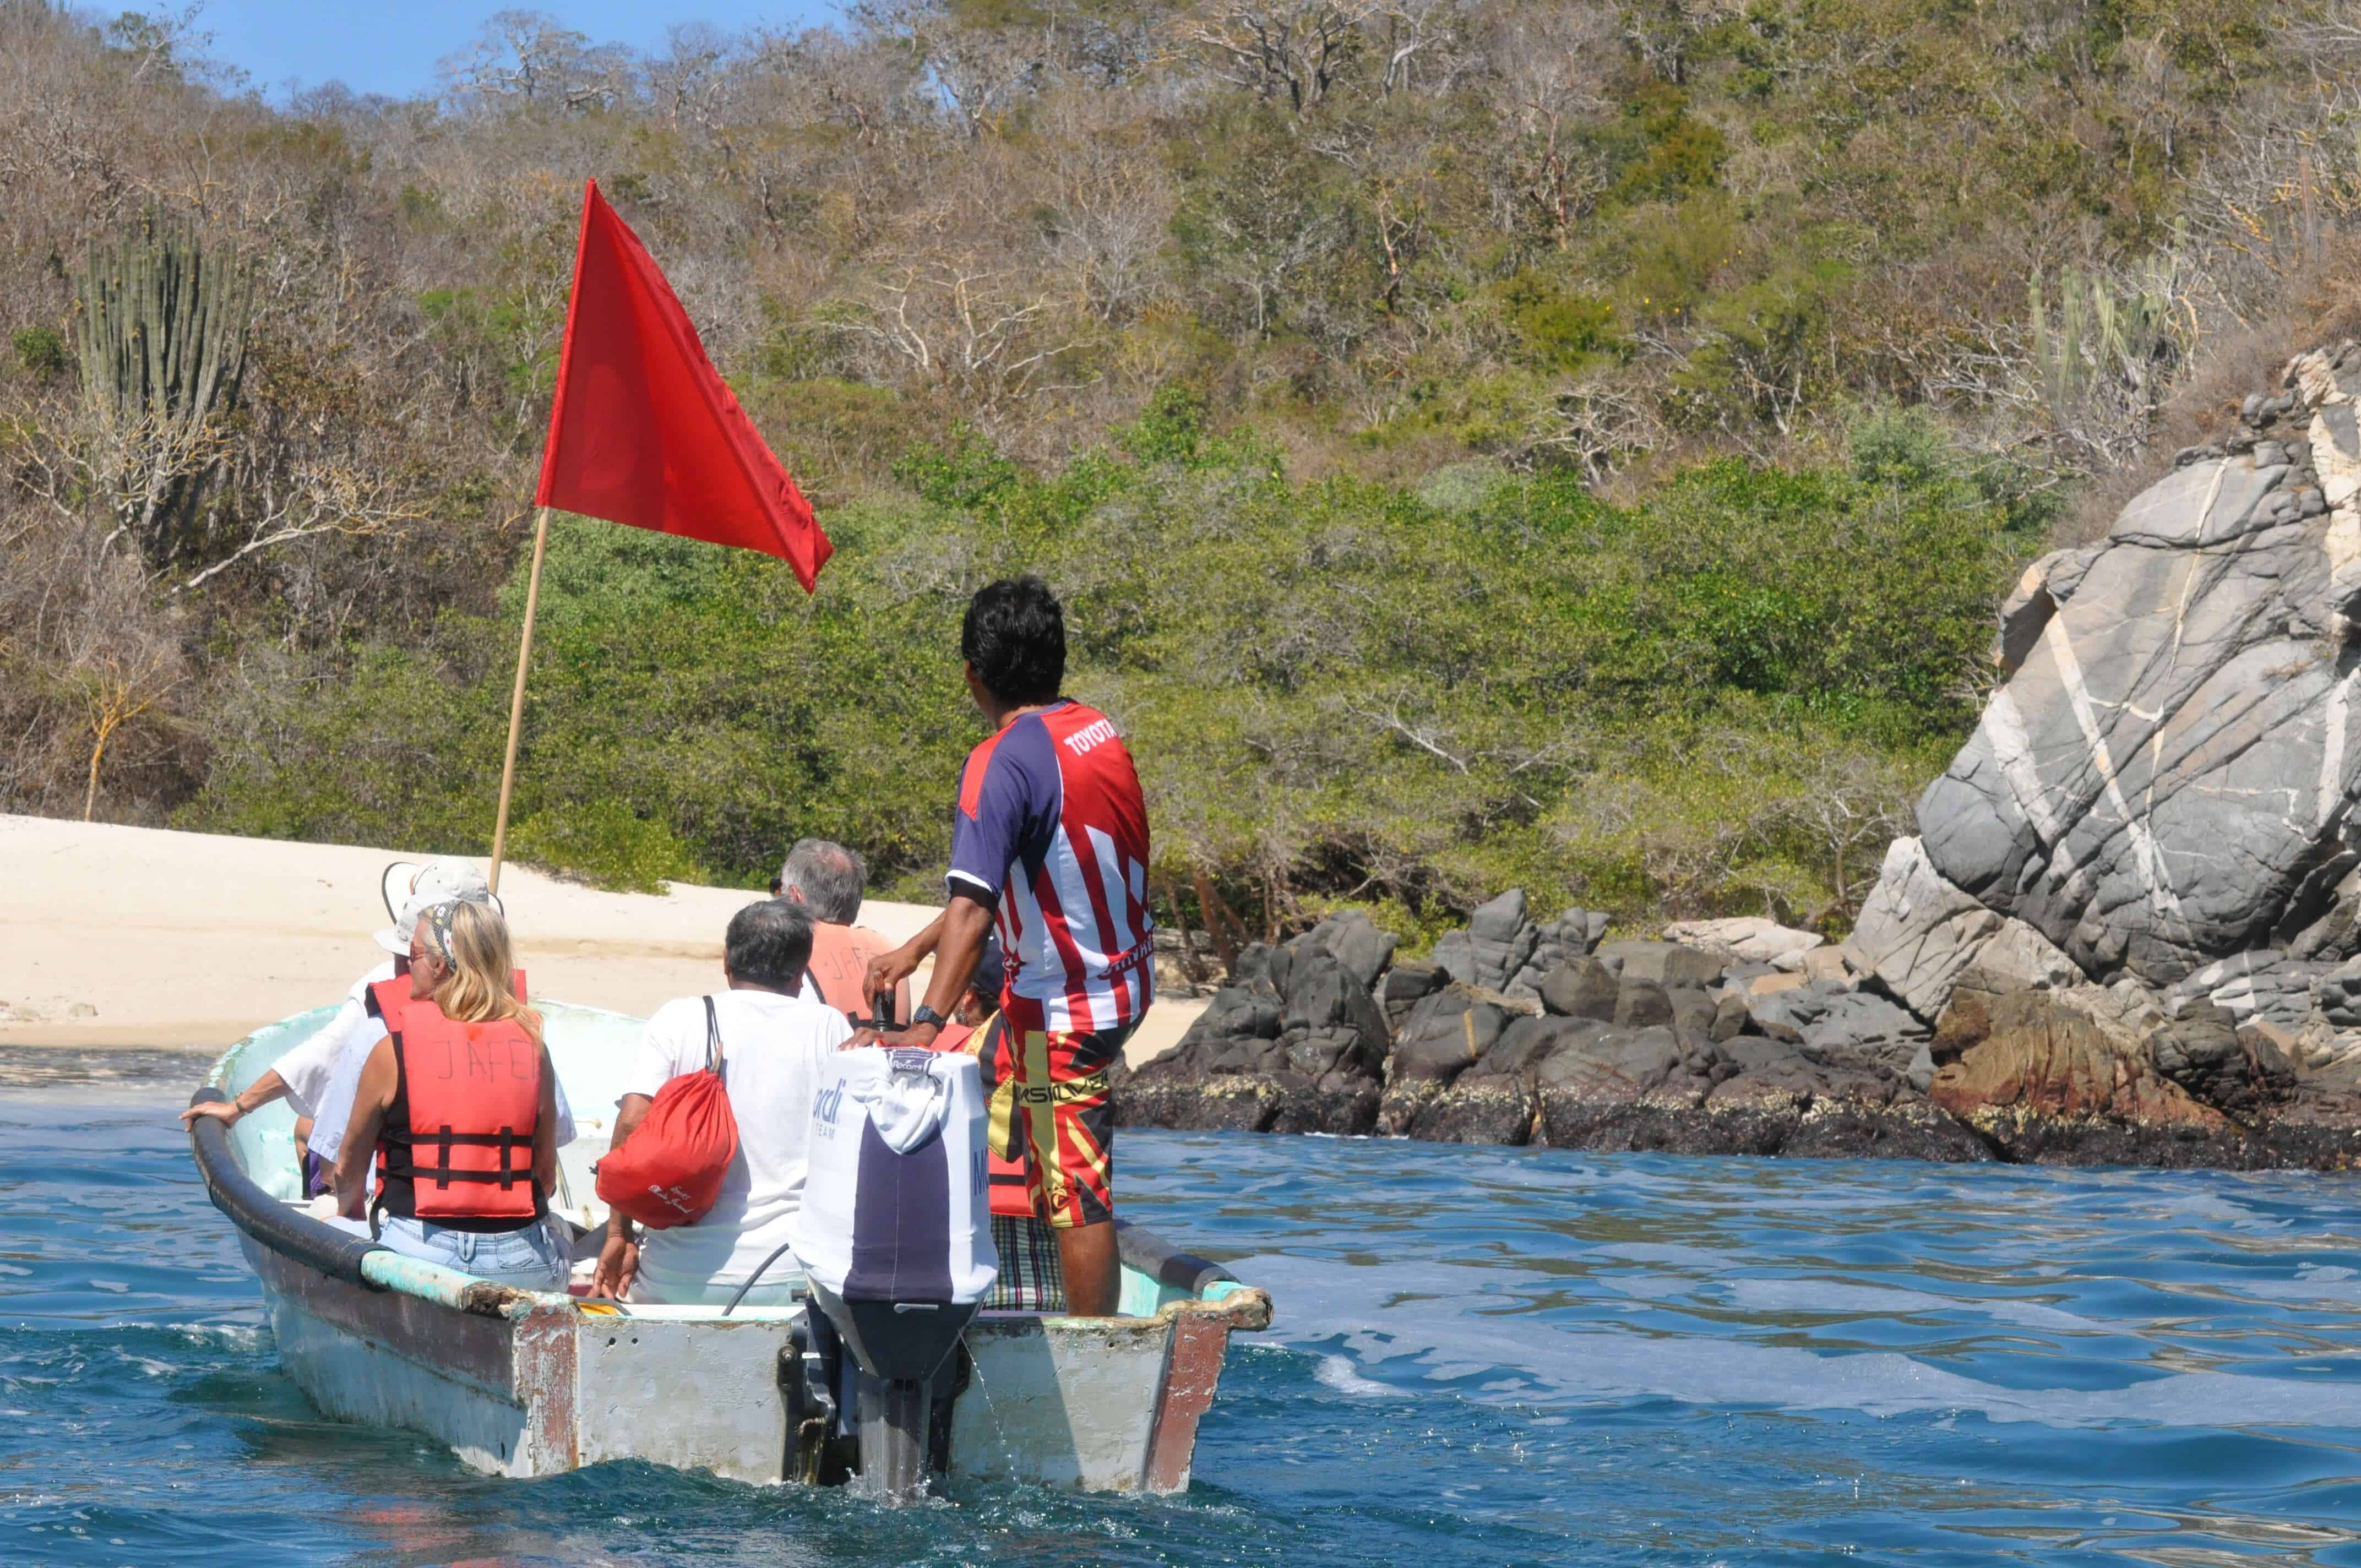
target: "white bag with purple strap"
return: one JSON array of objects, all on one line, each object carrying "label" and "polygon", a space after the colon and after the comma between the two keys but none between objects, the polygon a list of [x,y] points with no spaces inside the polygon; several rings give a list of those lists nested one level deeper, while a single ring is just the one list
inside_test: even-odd
[{"label": "white bag with purple strap", "polygon": [[823,1071],[810,1126],[808,1173],[801,1205],[789,1228],[795,1255],[813,1279],[840,1299],[972,1303],[989,1292],[998,1271],[991,1234],[987,1184],[986,1106],[975,1058],[964,1053],[870,1047],[834,1053]]}]

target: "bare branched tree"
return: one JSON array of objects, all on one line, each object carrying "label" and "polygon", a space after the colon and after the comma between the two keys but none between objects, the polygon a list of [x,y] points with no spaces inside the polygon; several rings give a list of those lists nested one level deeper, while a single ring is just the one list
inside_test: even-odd
[{"label": "bare branched tree", "polygon": [[1038,23],[973,26],[944,0],[860,0],[848,13],[864,33],[900,48],[923,67],[965,135],[972,138],[1000,132],[1016,108],[1048,82],[1055,44],[1056,13],[1046,13]]},{"label": "bare branched tree", "polygon": [[847,329],[898,359],[921,381],[949,388],[985,416],[1046,389],[1060,356],[1080,347],[1085,339],[1044,333],[1059,322],[1055,299],[1009,270],[967,262],[930,260],[904,264],[875,281],[865,310],[847,323]]},{"label": "bare branched tree", "polygon": [[488,19],[473,45],[442,61],[441,70],[455,100],[464,106],[489,108],[508,105],[568,110],[608,107],[634,91],[635,64],[628,51],[617,45],[596,45],[547,13],[524,9],[505,9]]},{"label": "bare branched tree", "polygon": [[1582,122],[1605,113],[1610,103],[1605,87],[1614,62],[1613,15],[1604,7],[1544,5],[1510,13],[1498,21],[1488,40],[1491,68],[1510,96],[1520,137],[1512,153],[1520,200],[1538,215],[1556,249],[1568,247],[1575,223],[1585,216],[1604,189],[1604,172],[1592,155],[1577,148],[1574,132]]},{"label": "bare branched tree", "polygon": [[1282,96],[1299,115],[1321,104],[1361,45],[1363,24],[1380,11],[1379,0],[1277,0],[1269,5],[1246,0],[1220,0],[1188,32],[1189,38],[1205,50],[1218,76],[1267,98]]}]

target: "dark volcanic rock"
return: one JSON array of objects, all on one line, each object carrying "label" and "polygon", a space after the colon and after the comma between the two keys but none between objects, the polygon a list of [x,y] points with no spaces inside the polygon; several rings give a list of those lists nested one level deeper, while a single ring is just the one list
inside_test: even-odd
[{"label": "dark volcanic rock", "polygon": [[1607,944],[1598,950],[1602,958],[1619,960],[1618,972],[1624,981],[1643,980],[1664,985],[1708,986],[1719,982],[1730,959],[1728,955],[1668,941],[1627,941]]},{"label": "dark volcanic rock", "polygon": [[1115,1101],[1121,1124],[1198,1131],[1367,1134],[1376,1126],[1379,1091],[1375,1083],[1328,1089],[1272,1076],[1223,1078],[1191,1083],[1148,1079],[1143,1069],[1117,1086]]},{"label": "dark volcanic rock", "polygon": [[1539,928],[1526,917],[1527,901],[1522,889],[1512,889],[1475,909],[1466,930],[1447,934],[1434,945],[1433,958],[1458,983],[1500,992],[1531,959],[1540,941]]},{"label": "dark volcanic rock", "polygon": [[1618,979],[1595,959],[1586,956],[1559,965],[1545,977],[1539,990],[1544,1008],[1552,1014],[1604,1022],[1613,1022],[1620,991]]},{"label": "dark volcanic rock", "polygon": [[[1537,1116],[1538,1099],[1521,1078],[1464,1079],[1450,1091],[1424,1099],[1411,1114],[1406,1135],[1426,1141],[1513,1146],[1530,1143]],[[1395,1109],[1390,1097],[1380,1118]]]},{"label": "dark volcanic rock", "polygon": [[1381,1069],[1387,1052],[1389,1031],[1367,984],[1360,981],[1323,947],[1308,946],[1296,954],[1280,1017],[1281,1030],[1342,1028],[1356,1036],[1364,1072],[1373,1076]]},{"label": "dark volcanic rock", "polygon": [[1359,990],[1367,993],[1389,965],[1398,938],[1377,928],[1364,911],[1350,911],[1323,922],[1308,934],[1309,940],[1330,953]]},{"label": "dark volcanic rock", "polygon": [[1954,1163],[1989,1161],[1995,1157],[1979,1135],[1954,1117],[1922,1100],[1872,1106],[1841,1100],[1817,1103],[1802,1114],[1776,1153],[1789,1157],[1909,1158]]},{"label": "dark volcanic rock", "polygon": [[1383,1012],[1389,1027],[1397,1030],[1418,1001],[1442,989],[1452,981],[1450,975],[1438,965],[1427,962],[1407,962],[1394,966],[1387,974],[1381,990]]},{"label": "dark volcanic rock", "polygon": [[1604,1131],[1664,1110],[1695,1108],[1710,1084],[1692,1080],[1685,1067],[1683,1044],[1668,1025],[1631,1027],[1583,1024],[1573,1025],[1532,1072],[1546,1140],[1554,1147],[1620,1147],[1610,1133],[1606,1142],[1598,1141]]},{"label": "dark volcanic rock", "polygon": [[1627,977],[1620,987],[1612,1022],[1619,1025],[1635,1028],[1672,1025],[1675,1019],[1671,997],[1663,985],[1652,981],[1631,979]]},{"label": "dark volcanic rock", "polygon": [[1118,1115],[1125,1124],[1200,1130],[1368,1132],[1375,1124],[1390,1032],[1371,988],[1391,943],[1357,914],[1332,919],[1278,948],[1253,946],[1241,953],[1231,980],[1173,1048],[1138,1069],[1115,1075]]},{"label": "dark volcanic rock", "polygon": [[2236,1018],[2227,1008],[2201,1004],[2184,1009],[2179,1017],[2149,1036],[2149,1050],[2158,1069],[2197,1099],[2243,1122],[2252,1122],[2291,1095],[2295,1083],[2295,1069],[2275,1045],[2258,1032],[2239,1030]]},{"label": "dark volcanic rock", "polygon": [[1430,1081],[1445,1085],[1474,1063],[1500,1036],[1510,1016],[1504,1008],[1481,997],[1466,986],[1455,985],[1421,1001],[1411,1011],[1397,1039],[1389,1069],[1390,1081]]},{"label": "dark volcanic rock", "polygon": [[1533,950],[1520,971],[1510,978],[1503,992],[1513,1000],[1524,1000],[1539,994],[1545,978],[1564,964],[1589,956],[1603,939],[1610,920],[1604,912],[1567,909],[1555,919],[1539,926]]}]

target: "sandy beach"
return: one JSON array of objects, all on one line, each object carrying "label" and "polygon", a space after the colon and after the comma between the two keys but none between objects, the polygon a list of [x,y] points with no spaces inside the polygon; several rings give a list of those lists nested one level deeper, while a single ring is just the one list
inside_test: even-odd
[{"label": "sandy beach", "polygon": [[[340,999],[354,979],[383,958],[369,934],[389,923],[378,889],[389,861],[428,858],[420,851],[301,843],[0,815],[0,1045],[138,1046],[218,1051],[264,1024]],[[501,890],[523,963],[539,995],[643,1016],[664,1001],[720,984],[721,935],[730,916],[756,894],[744,890],[669,883],[664,895],[605,893],[511,864],[502,871]],[[1126,1054],[1137,1063],[1175,1042],[1203,1003],[1175,999],[1158,1003]],[[937,912],[929,906],[871,901],[862,920],[899,941],[922,927]]]}]

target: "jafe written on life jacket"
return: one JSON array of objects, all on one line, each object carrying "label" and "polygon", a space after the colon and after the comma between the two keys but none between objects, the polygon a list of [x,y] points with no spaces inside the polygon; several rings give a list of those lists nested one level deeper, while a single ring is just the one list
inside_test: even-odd
[{"label": "jafe written on life jacket", "polygon": [[[408,1052],[412,1080],[424,1073],[442,1080],[464,1079],[489,1085],[517,1080],[530,1080],[537,1089],[539,1077],[539,1050],[521,1029],[502,1030],[492,1025],[465,1024],[455,1026],[465,1033],[456,1038],[445,1033],[437,1037],[423,1037]],[[429,1062],[421,1060],[421,1046],[440,1052],[440,1071]]]},{"label": "jafe written on life jacket", "polygon": [[379,1146],[379,1186],[388,1212],[419,1219],[526,1219],[540,1212],[532,1173],[540,1104],[542,1052],[531,1035],[514,1019],[473,1023],[451,1021],[430,1001],[409,997],[404,981],[394,979],[370,988],[390,1035],[398,1069],[397,1102]]}]

